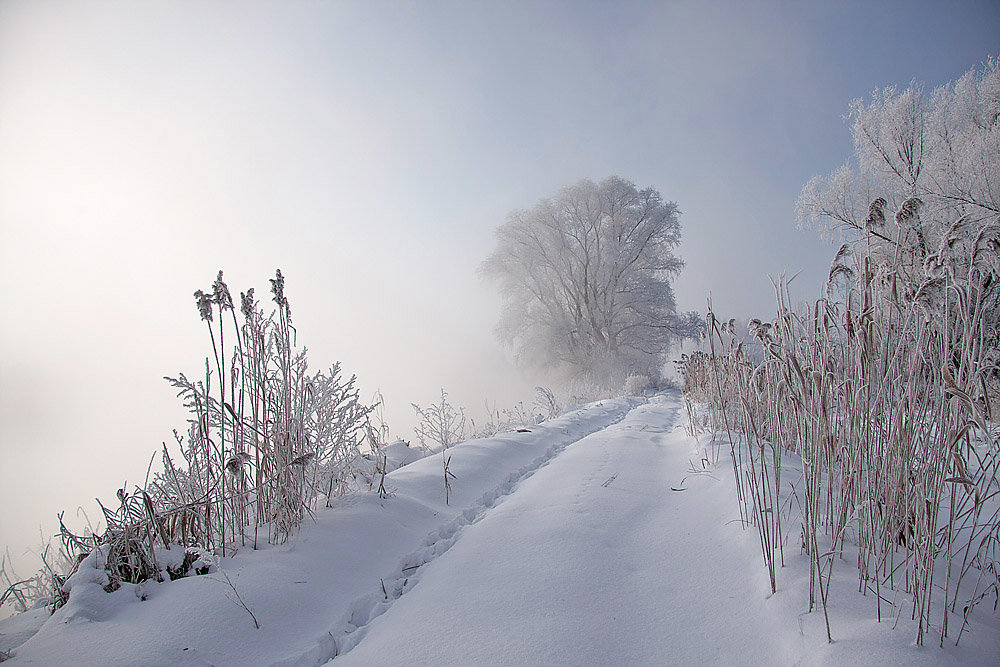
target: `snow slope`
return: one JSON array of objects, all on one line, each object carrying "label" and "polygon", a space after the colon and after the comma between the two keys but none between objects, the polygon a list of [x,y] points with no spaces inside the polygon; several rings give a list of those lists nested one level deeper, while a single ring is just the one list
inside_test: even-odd
[{"label": "snow slope", "polygon": [[898,622],[875,623],[871,598],[857,594],[857,579],[846,566],[834,572],[830,611],[835,643],[827,644],[821,612],[808,613],[808,562],[794,544],[786,548],[786,566],[778,572],[778,593],[771,595],[754,532],[740,527],[729,461],[705,467],[699,445],[682,430],[679,395],[667,394],[648,400],[605,401],[523,432],[462,444],[450,450],[454,472],[452,505],[444,505],[441,457],[432,456],[395,471],[388,478],[395,495],[382,501],[373,494],[351,499],[322,513],[290,545],[241,554],[220,564],[261,623],[259,631],[219,574],[145,586],[146,602],[124,589],[112,595],[74,591],[69,603],[16,652],[15,664],[324,664],[525,664],[1000,664],[1000,630],[993,610],[978,610],[959,647],[913,646],[914,630],[905,613]]},{"label": "snow slope", "polygon": [[336,653],[335,638],[340,639],[353,618],[367,617],[381,598],[381,580],[389,581],[404,568],[431,559],[453,534],[514,487],[516,483],[572,443],[621,419],[639,399],[619,399],[595,403],[523,432],[463,443],[449,450],[453,478],[450,505],[445,504],[441,456],[427,457],[393,472],[386,479],[393,496],[384,500],[373,494],[351,497],[320,513],[289,544],[254,551],[246,548],[219,563],[261,624],[258,631],[221,573],[137,586],[127,585],[110,595],[82,576],[67,605],[50,617],[33,637],[16,647],[25,634],[22,618],[11,643],[6,643],[12,623],[0,622],[0,650],[14,650],[14,664],[88,664],[119,665],[153,664],[232,665],[263,664],[319,664]]}]

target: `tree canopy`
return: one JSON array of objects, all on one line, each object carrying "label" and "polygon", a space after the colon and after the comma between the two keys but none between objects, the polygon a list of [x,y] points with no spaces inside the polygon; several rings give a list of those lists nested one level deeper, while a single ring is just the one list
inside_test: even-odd
[{"label": "tree canopy", "polygon": [[643,374],[654,380],[660,377],[664,354],[671,343],[699,328],[697,314],[678,317],[671,281],[684,265],[674,253],[681,237],[678,207],[652,188],[638,189],[634,184],[616,175],[597,183],[585,179],[537,203],[532,209],[513,211],[496,233],[497,246],[481,267],[482,274],[498,283],[503,297],[503,309],[497,332],[502,342],[514,348],[521,362],[557,369],[572,379],[583,379],[604,387],[617,386],[630,374]]},{"label": "tree canopy", "polygon": [[925,265],[958,230],[961,236],[973,239],[1000,217],[1000,61],[991,58],[980,68],[974,68],[954,82],[928,93],[916,81],[900,92],[894,86],[876,90],[868,103],[861,99],[852,102],[850,113],[855,149],[855,158],[826,177],[813,177],[802,190],[797,206],[800,222],[815,222],[824,233],[845,229],[852,240],[871,245],[873,255],[881,264],[899,266],[899,275],[911,289],[925,279]]}]

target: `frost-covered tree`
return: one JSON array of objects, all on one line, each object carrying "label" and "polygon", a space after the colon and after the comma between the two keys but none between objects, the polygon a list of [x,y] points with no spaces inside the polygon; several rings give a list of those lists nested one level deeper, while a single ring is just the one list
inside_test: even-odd
[{"label": "frost-covered tree", "polygon": [[973,239],[1000,214],[1000,60],[991,58],[980,68],[974,68],[959,79],[928,94],[922,85],[914,82],[902,92],[893,87],[876,90],[869,102],[857,99],[850,106],[855,152],[853,159],[826,177],[814,177],[804,188],[796,206],[801,223],[814,223],[825,235],[846,231],[849,239],[870,246],[873,258],[882,266],[893,266],[897,275],[911,290],[923,281],[927,259],[937,254],[953,226],[960,221],[966,237]]},{"label": "frost-covered tree", "polygon": [[804,187],[797,205],[800,221],[816,223],[824,234],[843,230],[849,239],[831,270],[831,279],[851,245],[863,278],[898,306],[917,308],[925,317],[936,320],[941,338],[948,341],[948,359],[952,374],[968,368],[971,381],[962,384],[1000,408],[1000,151],[1000,60],[991,57],[983,66],[974,68],[957,80],[928,93],[916,82],[901,92],[892,87],[874,91],[871,101],[854,100],[850,111],[855,148],[854,158],[828,176],[814,178]]},{"label": "frost-covered tree", "polygon": [[660,377],[664,354],[671,343],[698,330],[698,317],[693,314],[678,316],[671,282],[684,264],[673,252],[681,238],[678,207],[674,202],[665,202],[654,188],[639,189],[632,183],[615,175],[598,183],[586,180],[560,190],[554,197],[542,200],[529,210],[515,210],[497,231],[497,246],[481,267],[482,274],[498,283],[505,302],[497,332],[502,341],[515,349],[521,362],[558,369],[574,380],[586,380],[604,387],[619,386],[631,373]]}]

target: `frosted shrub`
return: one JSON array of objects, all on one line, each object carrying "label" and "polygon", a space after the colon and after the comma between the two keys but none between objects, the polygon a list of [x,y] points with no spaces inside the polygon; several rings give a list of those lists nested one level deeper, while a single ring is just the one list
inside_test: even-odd
[{"label": "frosted shrub", "polygon": [[603,387],[585,379],[578,379],[569,383],[568,390],[567,409],[573,406],[580,406],[598,400],[607,396],[607,391]]},{"label": "frosted shrub", "polygon": [[442,388],[439,402],[423,408],[415,404],[411,404],[420,420],[416,428],[416,434],[422,448],[445,450],[452,445],[463,440],[466,436],[466,418],[463,410],[452,406],[448,399],[446,391]]},{"label": "frosted shrub", "polygon": [[632,374],[627,377],[624,383],[622,393],[626,396],[642,396],[650,388],[651,384],[649,376],[645,375]]},{"label": "frosted shrub", "polygon": [[[107,526],[100,535],[75,536],[59,519],[66,564],[60,572],[46,563],[57,606],[66,600],[60,588],[84,555],[102,549],[109,590],[123,583],[177,576],[206,569],[198,565],[217,550],[223,556],[242,546],[257,546],[260,537],[271,543],[285,542],[320,501],[347,492],[374,407],[360,402],[355,377],[344,377],[339,364],[317,373],[309,372],[306,349],[297,347],[284,278],[279,270],[270,281],[274,311],[266,316],[252,289],[240,295],[239,312],[220,271],[210,290],[194,292],[196,308],[209,333],[212,354],[205,361],[203,378],[195,380],[181,374],[168,380],[191,414],[185,434],[174,432],[178,457],[165,444],[160,454],[163,468],[144,487],[118,489],[118,508],[101,506]],[[0,580],[9,583],[4,602],[10,599],[21,610],[28,602],[29,583],[15,585],[0,566]]]},{"label": "frosted shrub", "polygon": [[470,427],[467,434],[471,438],[484,438],[493,436],[499,433],[519,430],[539,422],[538,415],[531,415],[522,401],[509,408],[498,409],[495,406],[491,408],[487,403],[487,415],[481,426],[476,424],[474,420],[469,420]]},{"label": "frosted shrub", "polygon": [[448,400],[446,391],[442,388],[439,402],[423,408],[415,404],[411,404],[420,420],[416,428],[416,433],[423,449],[434,449],[433,443],[437,444],[442,455],[443,476],[446,504],[450,503],[451,479],[457,478],[450,468],[451,456],[447,455],[447,449],[452,445],[463,440],[466,436],[466,418],[462,409],[453,407]]},{"label": "frosted shrub", "polygon": [[563,409],[552,390],[546,387],[536,385],[535,390],[537,395],[534,405],[536,411],[543,420],[550,420],[559,416]]}]

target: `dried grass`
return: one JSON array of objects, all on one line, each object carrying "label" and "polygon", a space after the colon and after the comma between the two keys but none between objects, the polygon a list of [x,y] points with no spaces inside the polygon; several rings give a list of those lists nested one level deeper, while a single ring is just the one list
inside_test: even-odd
[{"label": "dried grass", "polygon": [[[0,566],[0,582],[7,585],[1,601],[23,611],[33,601],[49,595],[54,609],[67,601],[61,587],[83,556],[99,546],[105,546],[110,591],[123,584],[187,575],[201,554],[231,555],[240,547],[285,542],[318,504],[349,491],[363,439],[374,432],[368,419],[375,407],[360,402],[355,377],[344,378],[337,363],[326,371],[309,374],[305,348],[298,349],[283,277],[279,270],[270,282],[275,311],[267,317],[251,289],[241,294],[239,316],[221,271],[209,291],[195,291],[195,304],[209,334],[212,355],[205,360],[204,380],[192,381],[182,374],[168,379],[192,415],[185,436],[174,432],[179,458],[164,444],[161,451],[162,470],[132,490],[118,489],[118,508],[101,507],[107,527],[101,534],[74,535],[60,519],[61,546],[58,565],[51,565],[43,552],[44,571],[30,580],[17,580],[8,574],[6,558]],[[179,568],[162,568],[156,553],[177,544],[189,550]]]},{"label": "dried grass", "polygon": [[[712,430],[729,434],[742,519],[755,526],[773,591],[789,528],[776,501],[782,480],[782,453],[795,453],[802,461],[802,479],[794,482],[794,496],[802,507],[799,530],[802,549],[810,557],[810,610],[819,605],[826,612],[832,571],[849,538],[857,547],[859,590],[874,593],[875,616],[879,619],[902,608],[886,609],[888,589],[908,595],[920,645],[931,628],[958,641],[970,610],[998,592],[998,549],[1000,545],[1000,439],[989,419],[996,399],[997,342],[995,293],[998,276],[995,258],[982,250],[984,238],[993,238],[1000,228],[992,222],[974,236],[949,235],[917,283],[908,279],[899,265],[876,265],[863,245],[837,252],[823,296],[802,313],[792,309],[786,280],[775,283],[777,317],[772,324],[753,319],[744,338],[709,311],[709,351],[681,359],[690,416],[695,402],[707,401]],[[919,201],[906,201],[895,217],[905,222],[919,210]],[[871,207],[872,224],[882,223],[884,203],[877,200]],[[963,621],[957,632],[952,619],[957,615]]]}]

